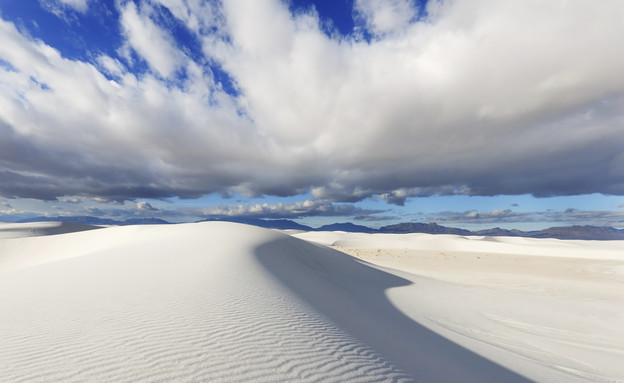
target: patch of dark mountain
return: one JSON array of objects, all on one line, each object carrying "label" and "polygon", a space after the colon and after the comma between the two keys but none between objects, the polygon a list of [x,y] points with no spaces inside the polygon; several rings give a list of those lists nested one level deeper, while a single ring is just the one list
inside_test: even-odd
[{"label": "patch of dark mountain", "polygon": [[40,217],[30,218],[19,221],[20,223],[41,222],[65,222],[89,225],[114,225],[118,226],[133,225],[165,224],[169,224],[171,223],[161,219],[151,218],[138,218],[121,221],[109,219],[105,219],[89,216],[68,216],[46,217],[42,216]]},{"label": "patch of dark mountain", "polygon": [[534,238],[547,238],[570,239],[601,240],[624,240],[624,230],[620,230],[610,227],[582,226],[559,227],[554,227],[538,231],[530,232],[527,235]]},{"label": "patch of dark mountain", "polygon": [[222,217],[218,218],[212,218],[199,221],[197,222],[211,222],[215,221],[239,223],[251,225],[265,228],[285,230],[293,230],[312,231],[316,230],[308,226],[299,224],[293,221],[284,219],[262,219],[256,218],[234,217]]},{"label": "patch of dark mountain", "polygon": [[[376,229],[347,222],[325,225],[318,228],[314,228],[286,219],[270,219],[235,217],[221,217],[203,220],[198,222],[213,221],[223,221],[247,224],[271,229],[313,231],[338,231],[368,233],[392,233],[396,234],[415,233],[440,234],[450,234],[468,236],[472,235],[481,236],[501,236],[582,240],[624,240],[624,230],[620,230],[610,227],[599,227],[586,225],[582,226],[553,227],[537,231],[526,231],[495,228],[477,231],[472,231],[439,225],[435,223],[427,223],[407,222],[386,226]],[[153,218],[138,218],[121,221],[109,219],[105,219],[89,216],[74,216],[60,217],[37,217],[18,221],[23,223],[32,222],[45,222],[49,221],[68,222],[89,225],[131,225],[170,224],[165,220]]]},{"label": "patch of dark mountain", "polygon": [[325,225],[320,227],[312,230],[319,231],[341,231],[350,232],[371,233],[376,233],[380,231],[366,226],[361,225],[357,225],[349,222],[345,222],[343,223],[337,223]]},{"label": "patch of dark mountain", "polygon": [[497,228],[488,229],[472,232],[476,235],[483,236],[508,236],[513,237],[520,236],[528,236],[528,233],[520,230],[514,229],[510,230],[506,229],[502,229],[497,227]]},{"label": "patch of dark mountain", "polygon": [[378,232],[383,233],[417,233],[440,234],[471,235],[473,234],[471,231],[457,228],[452,228],[439,225],[435,223],[427,223],[429,224],[408,222],[409,223],[401,223],[393,225],[384,226],[379,228]]}]

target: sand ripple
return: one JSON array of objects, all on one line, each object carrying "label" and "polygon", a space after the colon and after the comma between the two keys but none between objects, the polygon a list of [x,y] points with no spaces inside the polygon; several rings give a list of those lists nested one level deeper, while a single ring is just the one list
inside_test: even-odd
[{"label": "sand ripple", "polygon": [[298,382],[342,381],[359,382],[398,382],[411,380],[366,346],[341,329],[298,297],[280,286],[255,258],[251,250],[258,237],[254,228],[245,240],[233,246],[231,239],[216,232],[176,233],[176,229],[160,228],[147,237],[136,236],[135,241],[94,253],[85,248],[85,255],[19,269],[0,271],[0,367],[3,382],[74,382],[97,381],[133,382],[240,382],[245,381]]}]

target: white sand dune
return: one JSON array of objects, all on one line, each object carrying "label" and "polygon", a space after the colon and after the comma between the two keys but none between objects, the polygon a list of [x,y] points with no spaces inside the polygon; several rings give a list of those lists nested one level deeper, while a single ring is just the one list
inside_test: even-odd
[{"label": "white sand dune", "polygon": [[[0,380],[10,382],[80,382],[91,381],[146,382],[252,381],[263,382],[527,382],[624,381],[623,353],[624,347],[623,260],[616,255],[621,243],[578,244],[563,241],[564,246],[586,246],[588,257],[580,249],[573,259],[564,257],[547,242],[539,252],[540,241],[527,246],[517,240],[501,240],[497,253],[458,243],[480,241],[458,237],[421,237],[422,241],[407,236],[379,237],[372,235],[355,236],[338,233],[300,233],[300,238],[342,246],[342,250],[389,267],[376,266],[330,248],[273,231],[231,223],[214,222],[198,224],[117,227],[46,236],[0,239]],[[487,255],[487,267],[479,268],[477,254]],[[508,257],[517,258],[521,266],[516,270]],[[578,283],[572,295],[563,288]],[[463,263],[451,267],[451,258]],[[593,260],[591,252],[604,255]],[[413,243],[426,243],[427,249]]]},{"label": "white sand dune", "polygon": [[393,305],[415,321],[456,342],[534,380],[541,381],[575,381],[624,382],[624,245],[624,241],[565,241],[553,239],[467,237],[448,235],[408,234],[404,235],[312,232],[296,234],[300,238],[330,246],[372,263],[390,268],[414,283],[408,286],[387,291]]}]

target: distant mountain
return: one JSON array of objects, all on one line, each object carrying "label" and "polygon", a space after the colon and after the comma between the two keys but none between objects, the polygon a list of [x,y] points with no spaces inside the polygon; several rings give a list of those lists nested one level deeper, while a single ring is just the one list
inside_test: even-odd
[{"label": "distant mountain", "polygon": [[133,219],[129,219],[122,221],[121,221],[120,225],[143,225],[164,224],[172,224],[169,222],[161,219],[153,218],[135,218]]},{"label": "distant mountain", "polygon": [[59,222],[67,222],[91,225],[118,225],[116,226],[135,225],[160,224],[169,224],[171,223],[161,219],[149,218],[138,218],[121,221],[109,219],[105,219],[89,216],[68,216],[46,217],[41,216],[33,218],[21,220],[20,223],[39,222],[48,222],[52,221]]},{"label": "distant mountain", "polygon": [[[385,226],[376,229],[347,222],[325,225],[318,228],[313,228],[287,219],[270,219],[235,217],[222,217],[203,220],[198,222],[213,221],[223,221],[247,224],[271,229],[313,231],[338,231],[368,233],[392,233],[396,234],[415,233],[440,234],[450,234],[468,236],[501,236],[582,240],[624,240],[624,230],[619,230],[611,227],[581,226],[556,227],[535,231],[510,230],[498,228],[476,231],[442,226],[435,223],[420,223],[408,222]],[[120,221],[89,216],[74,216],[60,217],[37,217],[18,221],[23,223],[52,221],[67,222],[91,225],[116,225],[120,226],[129,225],[167,224],[171,223],[161,219],[151,218],[137,218]]]},{"label": "distant mountain", "polygon": [[452,234],[468,236],[472,235],[483,236],[501,236],[543,238],[586,240],[624,240],[624,230],[620,230],[610,227],[580,226],[558,227],[554,227],[537,231],[531,231],[527,232],[515,229],[511,230],[496,228],[472,232],[472,231],[462,229],[445,227],[434,223],[427,224],[419,223],[401,223],[399,224],[380,227],[379,232],[386,233],[417,233],[440,234]]},{"label": "distant mountain", "polygon": [[601,227],[589,226],[554,227],[527,233],[529,237],[538,238],[547,238],[570,239],[601,240],[624,240],[624,230],[620,230],[610,227]]},{"label": "distant mountain", "polygon": [[474,234],[471,231],[462,229],[445,227],[434,223],[430,223],[426,224],[422,223],[414,223],[410,222],[408,223],[402,223],[381,227],[377,232],[384,233],[417,233],[440,234],[470,235]]},{"label": "distant mountain", "polygon": [[481,236],[508,236],[512,237],[519,236],[527,236],[528,233],[520,230],[514,229],[510,230],[506,229],[502,229],[497,227],[497,228],[483,230],[472,232],[476,235]]},{"label": "distant mountain", "polygon": [[312,231],[316,230],[308,226],[302,225],[290,220],[282,219],[275,219],[277,220],[269,219],[249,218],[241,217],[223,217],[219,218],[212,218],[199,221],[197,222],[208,222],[215,221],[230,222],[246,224],[265,228],[285,230],[294,230]]},{"label": "distant mountain", "polygon": [[322,226],[313,230],[318,231],[337,231],[352,232],[371,233],[375,233],[380,231],[366,226],[361,225],[357,225],[349,222],[344,223],[336,223]]}]

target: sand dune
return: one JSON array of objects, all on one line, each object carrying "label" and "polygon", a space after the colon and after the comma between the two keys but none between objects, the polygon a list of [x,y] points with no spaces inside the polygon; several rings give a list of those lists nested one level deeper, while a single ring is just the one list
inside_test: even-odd
[{"label": "sand dune", "polygon": [[[619,243],[608,246],[584,244],[604,256],[590,263],[579,249],[574,259],[544,255],[522,255],[527,248],[523,243],[502,242],[516,249],[488,254],[488,267],[478,268],[476,255],[484,252],[478,247],[461,247],[462,237],[423,238],[359,236],[325,232],[322,238],[301,232],[298,237],[337,246],[354,257],[330,248],[277,232],[238,224],[215,222],[196,224],[115,227],[57,235],[0,239],[0,373],[9,382],[63,381],[180,382],[215,381],[352,382],[429,382],[624,381],[624,367],[620,366],[624,348],[622,260],[616,256]],[[578,273],[591,290],[580,296],[565,296],[557,283],[571,284]],[[538,292],[515,284],[552,287],[552,291]],[[522,267],[515,270],[507,256],[521,259]],[[540,259],[559,272],[548,273],[541,269]],[[451,260],[461,259],[461,266],[450,266]],[[499,274],[506,274],[510,285],[503,283]],[[377,261],[376,266],[356,257]],[[531,257],[536,265],[523,261]],[[601,288],[611,289],[601,296]]]},{"label": "sand dune", "polygon": [[387,294],[395,306],[415,321],[456,342],[534,380],[541,381],[573,381],[573,376],[581,381],[624,382],[624,330],[621,325],[624,321],[624,241],[565,241],[553,239],[465,237],[450,235],[409,234],[401,235],[310,232],[295,235],[308,240],[330,246],[372,263],[390,268],[391,272],[409,279],[413,284],[402,288],[389,290]]}]

